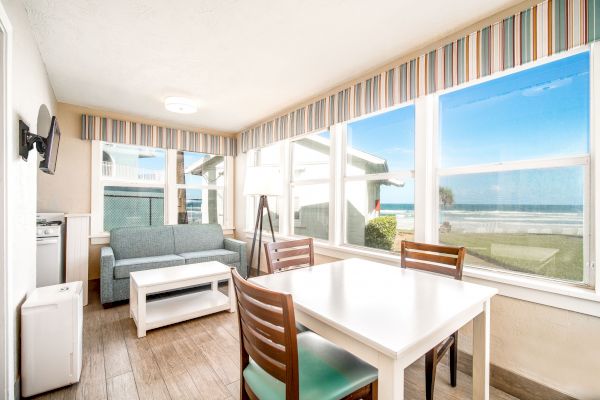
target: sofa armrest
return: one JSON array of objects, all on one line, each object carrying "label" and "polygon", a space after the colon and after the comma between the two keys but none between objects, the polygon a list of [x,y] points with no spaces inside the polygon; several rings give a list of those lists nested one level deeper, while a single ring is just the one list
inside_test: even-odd
[{"label": "sofa armrest", "polygon": [[226,250],[238,252],[240,256],[240,264],[238,268],[238,272],[246,279],[248,275],[247,266],[246,246],[246,242],[229,238],[224,238],[224,247]]},{"label": "sofa armrest", "polygon": [[114,253],[111,247],[102,247],[100,256],[101,288],[101,300],[102,304],[114,301],[113,300],[113,284],[114,276],[115,258]]}]

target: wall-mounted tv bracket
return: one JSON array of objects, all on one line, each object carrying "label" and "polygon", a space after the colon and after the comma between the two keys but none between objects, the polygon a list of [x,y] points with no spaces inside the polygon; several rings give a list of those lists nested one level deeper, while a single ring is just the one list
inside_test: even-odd
[{"label": "wall-mounted tv bracket", "polygon": [[29,152],[32,150],[35,144],[37,150],[39,154],[44,154],[46,150],[46,138],[40,136],[29,131],[29,126],[25,124],[22,120],[19,120],[19,154],[23,160],[27,161]]}]

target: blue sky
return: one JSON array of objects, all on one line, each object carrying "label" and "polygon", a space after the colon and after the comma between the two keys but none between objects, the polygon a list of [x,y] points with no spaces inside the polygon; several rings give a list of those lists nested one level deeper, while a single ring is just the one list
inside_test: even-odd
[{"label": "blue sky", "polygon": [[[501,162],[588,154],[589,141],[589,53],[585,52],[570,57],[446,94],[440,97],[440,165],[445,168]],[[581,205],[583,201],[583,167],[558,169],[520,171],[497,174],[477,174],[442,178],[439,183],[452,189],[456,203],[473,204],[544,204]],[[414,107],[411,106],[349,124],[349,142],[353,147],[388,160],[390,170],[414,168]],[[414,197],[414,184],[408,181],[405,189],[382,187],[382,203],[411,203]]]},{"label": "blue sky", "polygon": [[[585,52],[570,57],[449,93],[440,97],[440,166],[446,168],[500,162],[587,154],[589,146],[589,53]],[[440,183],[453,189],[455,203],[474,204],[550,204],[581,205],[583,201],[583,170],[579,167],[561,169],[520,171],[500,174],[479,174],[441,178]],[[414,169],[414,139],[415,135],[414,106],[407,106],[399,109],[351,123],[348,127],[348,144],[357,149],[387,160],[390,171]],[[381,203],[412,203],[414,198],[414,181],[408,180],[403,188],[383,186],[381,192]],[[158,168],[158,164],[164,163],[164,158],[140,160],[148,168]],[[206,155],[185,152],[185,166]]]}]

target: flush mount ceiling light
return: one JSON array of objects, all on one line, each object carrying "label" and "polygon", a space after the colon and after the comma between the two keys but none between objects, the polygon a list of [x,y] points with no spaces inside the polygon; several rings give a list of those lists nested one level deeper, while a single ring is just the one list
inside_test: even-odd
[{"label": "flush mount ceiling light", "polygon": [[197,112],[197,106],[194,101],[190,99],[182,97],[167,97],[165,100],[165,108],[169,111],[176,113],[185,114],[189,114]]}]

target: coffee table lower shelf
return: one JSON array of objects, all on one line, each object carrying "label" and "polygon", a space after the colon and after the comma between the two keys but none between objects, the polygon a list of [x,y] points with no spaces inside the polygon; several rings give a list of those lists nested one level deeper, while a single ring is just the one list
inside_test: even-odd
[{"label": "coffee table lower shelf", "polygon": [[[218,291],[207,290],[205,291],[153,300],[146,303],[145,329],[148,330],[208,315],[214,313],[230,309],[230,298]],[[133,309],[133,318],[138,326],[137,310]]]}]

